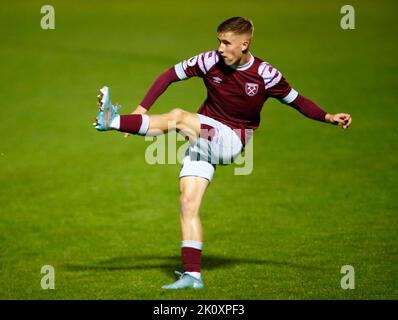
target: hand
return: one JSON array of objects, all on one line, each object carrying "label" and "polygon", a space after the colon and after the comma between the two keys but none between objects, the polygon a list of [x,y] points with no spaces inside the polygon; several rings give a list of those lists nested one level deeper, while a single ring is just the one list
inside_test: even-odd
[{"label": "hand", "polygon": [[344,129],[348,128],[350,125],[352,121],[351,115],[346,113],[330,114],[326,113],[325,118],[326,122],[337,125],[341,126]]},{"label": "hand", "polygon": [[[140,105],[130,114],[145,114],[147,111],[147,109],[146,109]],[[129,135],[129,133],[124,133],[124,138],[127,138]]]}]

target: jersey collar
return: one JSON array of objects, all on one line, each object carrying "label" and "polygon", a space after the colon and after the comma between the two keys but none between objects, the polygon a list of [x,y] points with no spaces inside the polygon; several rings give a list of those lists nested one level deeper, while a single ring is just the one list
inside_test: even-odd
[{"label": "jersey collar", "polygon": [[230,67],[238,71],[243,71],[249,69],[252,65],[254,61],[254,59],[253,55],[249,52],[250,56],[250,59],[246,64],[237,66],[232,66]]}]

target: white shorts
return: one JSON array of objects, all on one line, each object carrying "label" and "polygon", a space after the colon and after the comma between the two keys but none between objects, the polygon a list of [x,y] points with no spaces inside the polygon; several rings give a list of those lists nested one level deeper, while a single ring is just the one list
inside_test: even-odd
[{"label": "white shorts", "polygon": [[186,176],[199,176],[211,181],[217,164],[221,164],[224,165],[232,163],[235,158],[242,152],[243,145],[238,135],[229,127],[209,117],[199,114],[201,128],[201,132],[200,136],[195,144],[189,146],[187,150],[181,166],[180,178]]}]

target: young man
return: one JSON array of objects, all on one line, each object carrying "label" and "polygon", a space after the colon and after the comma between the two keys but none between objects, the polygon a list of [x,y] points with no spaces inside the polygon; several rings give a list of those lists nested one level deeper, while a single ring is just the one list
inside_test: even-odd
[{"label": "young man", "polygon": [[[223,22],[217,29],[219,45],[218,50],[202,53],[178,64],[163,73],[157,78],[140,104],[132,114],[119,116],[116,106],[111,105],[108,87],[101,88],[99,99],[100,110],[96,119],[95,128],[100,131],[118,130],[127,134],[148,135],[162,134],[174,129],[188,138],[190,143],[180,171],[180,214],[182,245],[181,251],[184,273],[177,273],[181,276],[177,281],[162,287],[166,289],[203,288],[203,282],[200,275],[202,243],[202,229],[199,213],[200,206],[207,187],[212,179],[216,164],[229,163],[238,156],[260,122],[260,112],[264,103],[268,97],[275,98],[292,107],[311,119],[338,125],[345,129],[351,124],[351,116],[345,113],[329,114],[314,103],[302,96],[291,87],[279,71],[266,62],[253,56],[249,50],[253,35],[253,25],[251,21],[240,17],[234,17]],[[196,114],[180,109],[173,109],[169,113],[158,115],[150,115],[146,114],[155,101],[166,89],[173,82],[187,79],[194,76],[201,77],[208,91],[207,98]]]}]

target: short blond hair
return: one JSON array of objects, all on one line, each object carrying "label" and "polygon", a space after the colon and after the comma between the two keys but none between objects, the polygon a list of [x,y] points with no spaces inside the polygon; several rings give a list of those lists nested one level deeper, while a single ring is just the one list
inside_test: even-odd
[{"label": "short blond hair", "polygon": [[217,33],[228,32],[232,32],[236,34],[249,34],[251,38],[253,35],[254,30],[254,26],[252,21],[246,18],[240,17],[233,17],[227,20],[226,20],[219,25],[217,29]]}]

